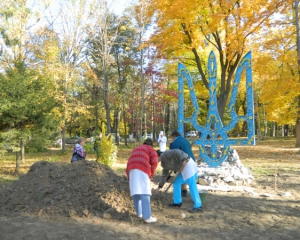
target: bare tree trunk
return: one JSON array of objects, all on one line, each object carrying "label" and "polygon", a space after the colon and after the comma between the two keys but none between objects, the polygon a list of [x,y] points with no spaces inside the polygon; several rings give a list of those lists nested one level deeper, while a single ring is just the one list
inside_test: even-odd
[{"label": "bare tree trunk", "polygon": [[16,167],[15,172],[17,173],[19,170],[20,163],[19,162],[19,151],[17,151],[16,154]]},{"label": "bare tree trunk", "polygon": [[289,133],[289,125],[287,124],[285,125],[284,126],[284,136],[287,137],[288,137]]},{"label": "bare tree trunk", "polygon": [[276,137],[276,124],[273,120],[272,125],[272,137]]},{"label": "bare tree trunk", "polygon": [[[298,8],[298,0],[296,0],[294,1],[295,9],[295,16],[296,34],[297,51],[298,63],[298,71],[299,83],[300,81],[300,35],[299,18],[298,13],[299,15]],[[300,94],[298,97],[298,107],[296,125],[296,147],[300,147]]]},{"label": "bare tree trunk", "polygon": [[108,79],[106,71],[104,74],[104,80],[105,78],[104,83],[105,81],[104,86],[105,86],[104,91],[104,102],[106,114],[106,121],[107,121],[106,123],[107,131],[105,132],[110,133],[111,133],[111,127],[110,110],[110,105],[108,99]]},{"label": "bare tree trunk", "polygon": [[165,108],[166,108],[165,112],[165,114],[166,112],[164,121],[165,131],[166,133],[164,134],[169,134],[170,128],[170,124],[169,126],[170,120],[170,104],[168,103]]},{"label": "bare tree trunk", "polygon": [[108,75],[108,27],[106,23],[105,24],[103,31],[103,44],[102,48],[103,56],[102,60],[103,68],[104,89],[104,102],[106,114],[106,121],[107,133],[111,133],[111,128],[110,109],[110,105],[108,100],[109,90],[109,85],[108,80],[109,82]]},{"label": "bare tree trunk", "polygon": [[124,130],[125,138],[124,136],[125,140],[125,146],[127,146],[127,129],[126,124],[127,126],[126,118],[126,114],[125,110],[124,101],[123,102],[123,118],[124,126]]},{"label": "bare tree trunk", "polygon": [[115,112],[114,113],[114,123],[113,130],[115,131],[116,135],[116,144],[119,145],[120,141],[120,137],[119,132],[120,124],[121,112],[120,108],[116,108]]},{"label": "bare tree trunk", "polygon": [[178,128],[177,119],[178,116],[177,111],[178,106],[174,106],[173,104],[173,110],[172,108],[173,113],[172,116],[173,114],[172,123],[172,127],[171,125],[172,130],[170,131],[172,131]]},{"label": "bare tree trunk", "polygon": [[[170,108],[170,103],[167,103],[164,108],[164,119],[163,117],[164,121],[165,133],[167,137],[167,134],[169,134],[170,128],[170,117],[171,113]],[[167,82],[167,88],[169,88],[169,79]]]},{"label": "bare tree trunk", "polygon": [[99,98],[99,92],[96,86],[93,87],[94,91],[93,90],[94,94],[94,98],[95,104],[94,110],[95,108],[95,129],[99,130],[101,125],[99,127],[99,104],[98,106]]},{"label": "bare tree trunk", "polygon": [[256,127],[257,131],[257,141],[259,142],[261,139],[260,121],[260,113],[259,109],[258,98],[257,94],[255,94],[255,103],[256,117],[257,129]]},{"label": "bare tree trunk", "polygon": [[153,140],[156,139],[155,129],[154,114],[154,100],[152,103],[151,118],[151,128]]},{"label": "bare tree trunk", "polygon": [[264,124],[264,137],[267,137],[268,133],[268,128],[266,116],[266,113],[263,107]]},{"label": "bare tree trunk", "polygon": [[153,140],[156,139],[155,129],[154,114],[154,99],[155,101],[154,94],[155,94],[154,89],[154,79],[152,74],[151,77],[151,81],[152,89],[151,104],[151,128],[152,136]]},{"label": "bare tree trunk", "polygon": [[62,129],[62,152],[65,152],[66,150],[66,129],[65,125]]},{"label": "bare tree trunk", "polygon": [[25,151],[24,138],[21,138],[20,141],[21,155],[22,164],[25,164]]},{"label": "bare tree trunk", "polygon": [[[144,107],[145,101],[145,83],[143,69],[143,61],[144,63],[143,54],[143,47],[141,50],[140,62],[141,72],[142,87],[141,94],[142,103],[141,106],[141,113],[140,120],[141,118],[140,129],[139,143],[140,145],[142,141],[143,127],[143,118],[146,121],[144,114],[145,114],[145,105]],[[145,136],[147,136],[147,132],[146,125],[144,130],[145,132]],[[142,41],[142,32],[140,35],[140,41]]]},{"label": "bare tree trunk", "polygon": [[298,97],[298,115],[295,128],[296,142],[296,146],[294,147],[299,147],[300,149],[300,94]]}]

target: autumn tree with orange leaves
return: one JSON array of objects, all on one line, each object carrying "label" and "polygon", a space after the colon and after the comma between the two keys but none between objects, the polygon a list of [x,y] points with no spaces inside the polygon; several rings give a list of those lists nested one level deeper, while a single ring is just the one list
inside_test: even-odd
[{"label": "autumn tree with orange leaves", "polygon": [[182,62],[187,62],[186,52],[192,53],[192,60],[189,64],[194,64],[197,68],[204,85],[208,88],[208,80],[206,74],[206,60],[208,55],[203,53],[209,49],[214,51],[218,57],[220,69],[220,79],[218,99],[218,109],[222,120],[226,109],[226,104],[231,91],[231,83],[236,69],[241,59],[248,49],[247,46],[250,36],[258,31],[264,26],[268,24],[271,16],[276,12],[283,11],[286,6],[286,1],[282,0],[256,0],[252,1],[220,0],[216,1],[202,0],[201,1],[193,0],[186,2],[175,0],[151,0],[147,13],[153,20],[156,27],[155,31],[150,41],[157,46],[168,59],[177,58]]}]

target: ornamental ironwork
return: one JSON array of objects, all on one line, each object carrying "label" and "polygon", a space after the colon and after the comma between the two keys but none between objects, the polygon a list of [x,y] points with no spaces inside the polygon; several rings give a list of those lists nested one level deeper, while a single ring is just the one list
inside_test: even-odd
[{"label": "ornamental ironwork", "polygon": [[[200,114],[200,110],[196,96],[193,82],[189,72],[183,64],[178,63],[178,130],[183,137],[185,123],[190,123],[200,134],[199,138],[194,141],[193,144],[199,146],[200,155],[202,159],[212,167],[216,167],[226,160],[231,149],[230,145],[255,145],[254,112],[252,75],[251,62],[251,52],[247,53],[240,62],[237,68],[231,91],[230,100],[227,108],[230,116],[230,121],[224,126],[218,111],[217,96],[217,64],[215,54],[211,52],[208,59],[209,100],[208,111],[204,127],[198,123],[197,119]],[[246,101],[247,109],[245,115],[238,115],[235,108],[236,99],[237,97],[242,74],[244,71],[246,74]],[[237,123],[242,121],[247,124],[247,136],[243,138],[229,138],[228,133],[231,130],[235,127]],[[190,117],[185,117],[184,110],[184,82],[186,81],[189,92],[189,94],[193,108],[193,112]],[[210,152],[206,151],[209,146]]]}]

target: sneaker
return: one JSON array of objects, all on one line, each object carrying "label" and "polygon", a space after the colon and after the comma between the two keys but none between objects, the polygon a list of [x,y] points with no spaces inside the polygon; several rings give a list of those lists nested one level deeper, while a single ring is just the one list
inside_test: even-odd
[{"label": "sneaker", "polygon": [[181,193],[182,197],[187,197],[188,195],[188,191],[186,190],[182,190]]},{"label": "sneaker", "polygon": [[201,211],[202,211],[202,207],[198,207],[200,208],[194,208],[188,211],[191,213],[195,213]]},{"label": "sneaker", "polygon": [[144,220],[146,224],[147,223],[153,223],[157,221],[157,219],[151,216],[150,218]]},{"label": "sneaker", "polygon": [[141,214],[136,217],[141,218],[142,218],[142,214]]},{"label": "sneaker", "polygon": [[177,204],[173,203],[170,203],[169,206],[174,207],[181,207],[182,205],[182,203]]}]

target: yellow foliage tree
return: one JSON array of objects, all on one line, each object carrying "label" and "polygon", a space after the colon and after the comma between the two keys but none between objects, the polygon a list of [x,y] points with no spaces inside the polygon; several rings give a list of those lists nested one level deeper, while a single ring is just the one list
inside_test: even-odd
[{"label": "yellow foliage tree", "polygon": [[290,1],[287,9],[275,18],[272,18],[269,26],[262,29],[257,34],[252,40],[251,46],[253,50],[254,62],[253,67],[255,87],[259,102],[264,109],[267,120],[276,122],[281,125],[288,124],[294,124],[297,117],[297,96],[299,96],[300,90],[300,86],[298,72],[295,38],[295,34],[296,28],[292,20],[293,6],[292,1]]},{"label": "yellow foliage tree", "polygon": [[204,85],[208,88],[208,80],[206,74],[207,55],[202,53],[208,50],[213,50],[216,54],[219,60],[220,84],[218,99],[218,108],[221,118],[223,118],[227,101],[231,91],[231,83],[236,69],[247,48],[250,37],[264,26],[269,24],[269,19],[274,13],[285,9],[289,1],[281,0],[254,0],[250,1],[222,0],[191,0],[183,2],[178,0],[149,0],[148,18],[152,18],[156,26],[155,30],[150,40],[154,44],[156,45],[163,55],[170,59],[179,58],[184,59],[184,55],[188,52],[192,53],[192,60],[197,68]]},{"label": "yellow foliage tree", "polygon": [[114,143],[113,136],[109,135],[111,134],[106,135],[106,128],[104,124],[102,124],[102,135],[101,139],[97,140],[95,143],[96,157],[96,161],[102,164],[112,167],[113,162],[116,160],[117,156],[117,147]]}]

